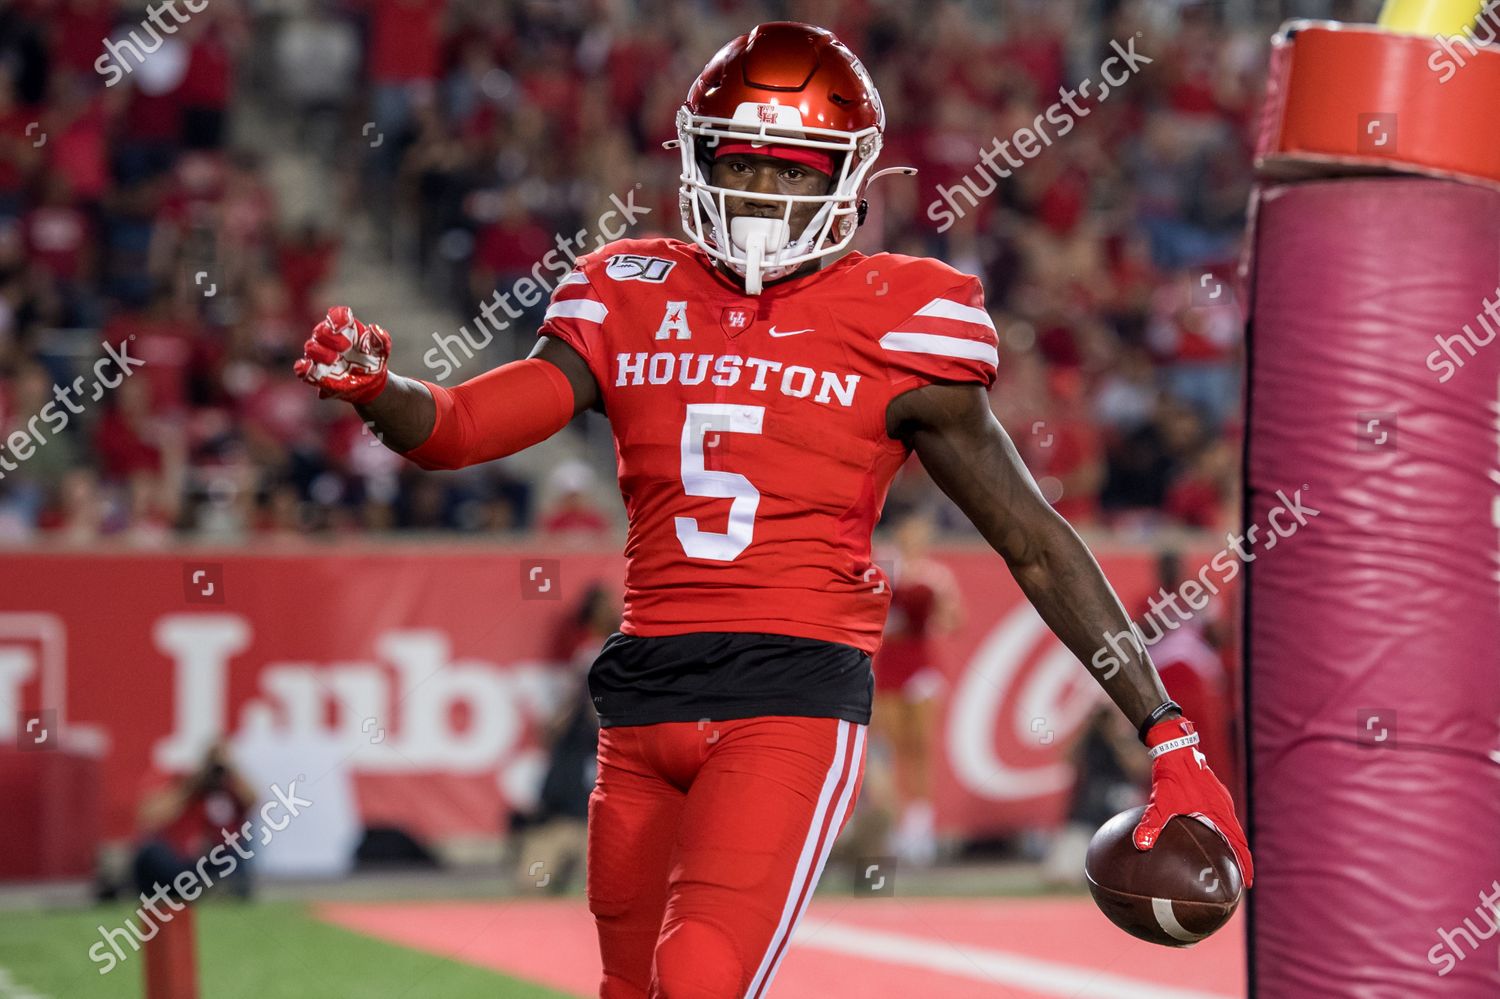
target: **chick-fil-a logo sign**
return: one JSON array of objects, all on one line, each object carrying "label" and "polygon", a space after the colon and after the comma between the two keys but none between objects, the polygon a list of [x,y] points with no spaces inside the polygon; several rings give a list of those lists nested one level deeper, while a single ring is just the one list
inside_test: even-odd
[{"label": "chick-fil-a logo sign", "polygon": [[1061,751],[1070,736],[1083,723],[1103,693],[1029,604],[1017,604],[990,629],[968,662],[950,699],[946,738],[947,759],[957,781],[970,794],[994,801],[1020,801],[1053,795],[1071,788],[1076,772]]}]

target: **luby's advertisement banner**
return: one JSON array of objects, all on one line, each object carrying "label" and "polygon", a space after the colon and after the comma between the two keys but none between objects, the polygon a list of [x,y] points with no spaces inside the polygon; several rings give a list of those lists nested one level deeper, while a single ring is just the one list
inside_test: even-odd
[{"label": "luby's advertisement banner", "polygon": [[[222,736],[252,772],[252,757],[292,761],[303,796],[348,814],[320,819],[337,827],[393,826],[432,841],[499,836],[508,811],[533,795],[544,766],[538,735],[576,674],[551,661],[565,618],[574,614],[592,583],[619,594],[624,562],[617,554],[551,553],[495,547],[368,547],[305,548],[284,555],[211,550],[158,554],[6,553],[0,580],[0,740],[24,744],[30,719],[45,718],[73,745],[101,755],[104,838],[128,839],[144,788],[197,766],[206,745]],[[969,548],[936,553],[958,578],[967,611],[962,629],[939,642],[946,683],[936,806],[942,831],[979,836],[1058,821],[1074,778],[1065,747],[1100,695],[1094,679],[1047,630],[993,552]],[[1155,555],[1144,551],[1100,558],[1127,608],[1135,610],[1157,588]]]}]

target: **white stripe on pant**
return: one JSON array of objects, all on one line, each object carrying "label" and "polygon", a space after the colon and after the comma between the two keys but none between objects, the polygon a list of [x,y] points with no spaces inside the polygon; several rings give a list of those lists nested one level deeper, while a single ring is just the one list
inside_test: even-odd
[{"label": "white stripe on pant", "polygon": [[[746,994],[747,999],[759,999],[768,989],[786,951],[786,947],[822,873],[833,844],[850,805],[863,752],[866,726],[840,720],[833,762],[825,779],[794,874],[780,921]],[[841,782],[843,787],[831,809],[830,802]],[[854,745],[849,745],[852,731]]]}]

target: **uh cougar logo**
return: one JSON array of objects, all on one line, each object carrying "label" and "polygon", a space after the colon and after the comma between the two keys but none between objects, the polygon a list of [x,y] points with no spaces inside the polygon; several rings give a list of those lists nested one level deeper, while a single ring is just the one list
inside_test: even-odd
[{"label": "uh cougar logo", "polygon": [[721,315],[721,326],[728,337],[734,338],[750,326],[755,318],[754,313],[748,308],[740,306],[731,306],[723,309]]}]

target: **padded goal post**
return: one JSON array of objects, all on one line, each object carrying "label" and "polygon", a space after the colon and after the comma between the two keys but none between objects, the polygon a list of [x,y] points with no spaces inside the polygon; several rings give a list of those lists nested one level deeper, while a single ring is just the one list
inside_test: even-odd
[{"label": "padded goal post", "polygon": [[1249,265],[1245,527],[1265,523],[1279,497],[1300,489],[1316,516],[1246,566],[1246,689],[1249,819],[1258,877],[1249,899],[1249,994],[1262,999],[1491,999],[1500,995],[1500,932],[1479,935],[1500,922],[1483,901],[1500,875],[1500,131],[1492,126],[1500,88],[1500,51],[1481,52],[1445,84],[1427,63],[1439,42],[1368,27],[1305,23],[1288,24],[1275,41],[1267,112],[1261,134]]}]

